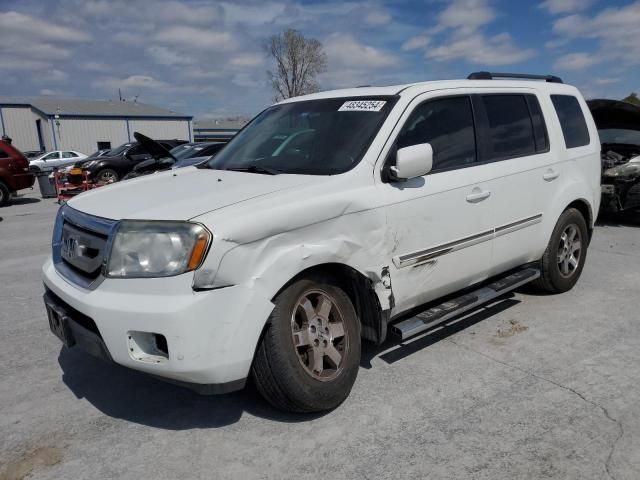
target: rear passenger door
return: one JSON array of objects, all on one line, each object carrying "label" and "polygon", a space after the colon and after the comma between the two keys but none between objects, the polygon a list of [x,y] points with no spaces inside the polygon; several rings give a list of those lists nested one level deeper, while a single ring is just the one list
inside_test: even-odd
[{"label": "rear passenger door", "polygon": [[493,193],[494,236],[491,275],[495,275],[523,264],[540,258],[547,243],[542,222],[553,220],[548,218],[561,170],[561,164],[550,152],[548,135],[539,100],[534,91],[521,91],[478,94],[474,96],[474,107],[478,119],[480,159],[493,178],[490,187]]}]

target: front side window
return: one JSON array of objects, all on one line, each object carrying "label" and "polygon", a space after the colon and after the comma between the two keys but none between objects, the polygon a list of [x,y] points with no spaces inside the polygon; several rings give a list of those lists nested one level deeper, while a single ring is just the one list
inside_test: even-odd
[{"label": "front side window", "polygon": [[486,141],[488,147],[487,160],[496,161],[509,158],[531,155],[537,152],[532,120],[529,113],[529,109],[525,95],[513,94],[493,94],[480,96],[487,116],[488,137]]},{"label": "front side window", "polygon": [[567,149],[588,145],[590,141],[587,125],[580,105],[576,97],[569,95],[550,95],[559,119],[565,142]]},{"label": "front side window", "polygon": [[287,103],[273,106],[261,113],[230,141],[221,152],[203,166],[208,168],[247,171],[267,170],[271,173],[330,175],[344,172],[354,167],[361,159],[397,100],[396,96],[333,98]]},{"label": "front side window", "polygon": [[476,162],[476,146],[473,116],[470,97],[466,96],[429,100],[420,105],[414,110],[405,124],[396,141],[397,148],[402,148],[418,144],[429,143],[433,150],[433,171],[466,166]]},{"label": "front side window", "polygon": [[44,157],[43,160],[51,160],[58,159],[59,157],[59,152],[52,152]]}]

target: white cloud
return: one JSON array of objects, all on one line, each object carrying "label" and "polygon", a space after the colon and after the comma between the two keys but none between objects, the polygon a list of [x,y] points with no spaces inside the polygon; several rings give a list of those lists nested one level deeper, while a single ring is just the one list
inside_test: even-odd
[{"label": "white cloud", "polygon": [[439,25],[446,28],[456,29],[463,33],[470,33],[487,24],[494,20],[496,13],[486,0],[453,0],[445,10],[440,13],[439,17]]},{"label": "white cloud", "polygon": [[576,52],[564,55],[557,59],[553,67],[558,70],[583,70],[596,64],[602,61],[595,55],[582,52]]},{"label": "white cloud", "polygon": [[48,66],[48,62],[40,60],[26,59],[4,54],[0,52],[0,71],[40,71]]},{"label": "white cloud", "polygon": [[256,67],[261,65],[265,63],[265,58],[263,54],[256,52],[246,52],[234,56],[229,60],[229,64],[240,67]]},{"label": "white cloud", "polygon": [[56,83],[61,82],[67,80],[68,76],[66,73],[58,69],[51,69],[41,73],[41,74],[34,78],[43,83],[49,83],[51,82]]},{"label": "white cloud", "polygon": [[422,35],[418,35],[410,38],[403,43],[401,47],[402,51],[409,51],[413,50],[426,48],[430,42],[430,38],[426,36]]},{"label": "white cloud", "polygon": [[54,22],[49,22],[27,15],[12,11],[4,13],[0,13],[0,30],[6,39],[11,35],[21,35],[23,40],[38,39],[46,41],[59,42],[83,42],[88,41],[92,38],[87,34],[78,30],[55,24]]},{"label": "white cloud", "polygon": [[330,65],[336,69],[345,68],[378,68],[391,66],[398,64],[398,59],[391,54],[379,49],[358,42],[352,35],[344,33],[334,33],[328,37],[324,43],[324,49],[329,59]]},{"label": "white cloud", "polygon": [[439,61],[446,61],[462,59],[471,64],[482,65],[504,65],[518,63],[533,57],[536,52],[532,49],[519,49],[513,45],[512,39],[510,35],[506,33],[487,38],[480,34],[476,34],[455,39],[443,45],[431,48],[426,53],[426,57],[432,59]]},{"label": "white cloud", "polygon": [[127,31],[120,31],[112,34],[111,39],[115,42],[127,46],[141,46],[148,42],[148,39],[143,35],[139,33],[134,33]]},{"label": "white cloud", "polygon": [[189,65],[195,63],[195,59],[190,56],[175,51],[163,46],[151,46],[145,50],[148,55],[155,60],[158,64],[167,66],[182,65]]},{"label": "white cloud", "polygon": [[622,80],[619,78],[598,78],[594,80],[594,83],[598,85],[606,85],[618,83]]},{"label": "white cloud", "polygon": [[368,25],[373,26],[381,26],[389,24],[392,20],[392,16],[388,12],[380,10],[374,10],[366,14],[364,18],[364,22]]},{"label": "white cloud", "polygon": [[555,15],[568,13],[585,10],[591,6],[594,2],[594,0],[546,0],[540,4],[540,7],[546,9],[551,14]]},{"label": "white cloud", "polygon": [[168,28],[159,30],[155,38],[159,41],[166,44],[181,46],[191,48],[212,50],[219,51],[227,51],[236,49],[238,45],[234,37],[229,32],[184,26],[173,26]]},{"label": "white cloud", "polygon": [[43,88],[45,89],[41,89],[39,92],[40,95],[49,96],[57,96],[62,95],[62,92],[55,90],[47,88]]},{"label": "white cloud", "polygon": [[[426,31],[432,37],[428,39],[422,38],[409,39],[403,46],[403,50],[409,50],[413,48],[419,48],[421,42],[430,47],[425,52],[425,58],[440,61],[462,60],[468,63],[478,65],[507,65],[521,62],[534,56],[536,52],[532,49],[521,49],[515,45],[511,36],[506,32],[491,36],[487,36],[484,32],[484,27],[491,23],[496,17],[497,13],[489,4],[487,0],[453,0],[438,16],[438,24]],[[441,38],[438,42],[434,44],[433,38]]]},{"label": "white cloud", "polygon": [[154,89],[163,88],[168,85],[164,82],[149,76],[143,75],[132,75],[125,78],[110,77],[96,80],[92,84],[94,87],[106,90],[114,90],[120,88],[149,89]]},{"label": "white cloud", "polygon": [[610,7],[603,10],[594,16],[590,16],[579,14],[570,15],[559,19],[553,24],[553,29],[556,34],[567,39],[574,39],[583,38],[594,39],[599,42],[599,55],[608,60],[622,60],[626,66],[640,64],[640,4],[639,0],[625,6],[619,7]]},{"label": "white cloud", "polygon": [[102,73],[110,71],[111,67],[105,63],[96,61],[90,61],[80,65],[83,70],[94,72],[102,72]]}]

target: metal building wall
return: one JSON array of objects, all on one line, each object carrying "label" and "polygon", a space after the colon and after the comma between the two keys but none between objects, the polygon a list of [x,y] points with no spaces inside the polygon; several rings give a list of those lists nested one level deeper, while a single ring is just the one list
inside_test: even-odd
[{"label": "metal building wall", "polygon": [[111,142],[111,147],[114,148],[128,141],[128,137],[126,121],[122,119],[111,119],[75,118],[71,119],[63,117],[59,119],[60,125],[58,127],[54,118],[53,123],[56,139],[57,149],[66,149],[79,151],[88,155],[97,150],[97,142],[102,141]]},{"label": "metal building wall", "polygon": [[[0,126],[1,131],[4,127],[4,132],[0,132],[7,135],[12,138],[12,142],[15,147],[22,151],[29,151],[40,150],[36,126],[36,119],[41,118],[36,114],[27,106],[5,106],[0,108],[2,109],[2,123]],[[43,134],[43,138],[48,127],[46,119],[41,119],[41,127]]]},{"label": "metal building wall", "polygon": [[149,119],[147,120],[129,120],[129,127],[132,140],[134,132],[139,132],[153,139],[175,139],[192,141],[193,137],[193,133],[191,129],[191,122],[186,120],[161,120]]}]

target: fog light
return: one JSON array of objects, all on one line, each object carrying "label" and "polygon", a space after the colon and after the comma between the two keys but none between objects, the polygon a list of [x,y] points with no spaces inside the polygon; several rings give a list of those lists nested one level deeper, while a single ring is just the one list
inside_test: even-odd
[{"label": "fog light", "polygon": [[130,357],[135,360],[147,363],[154,363],[158,364],[167,362],[169,357],[168,344],[165,336],[157,333],[149,332],[130,331],[127,335],[128,348]]}]

